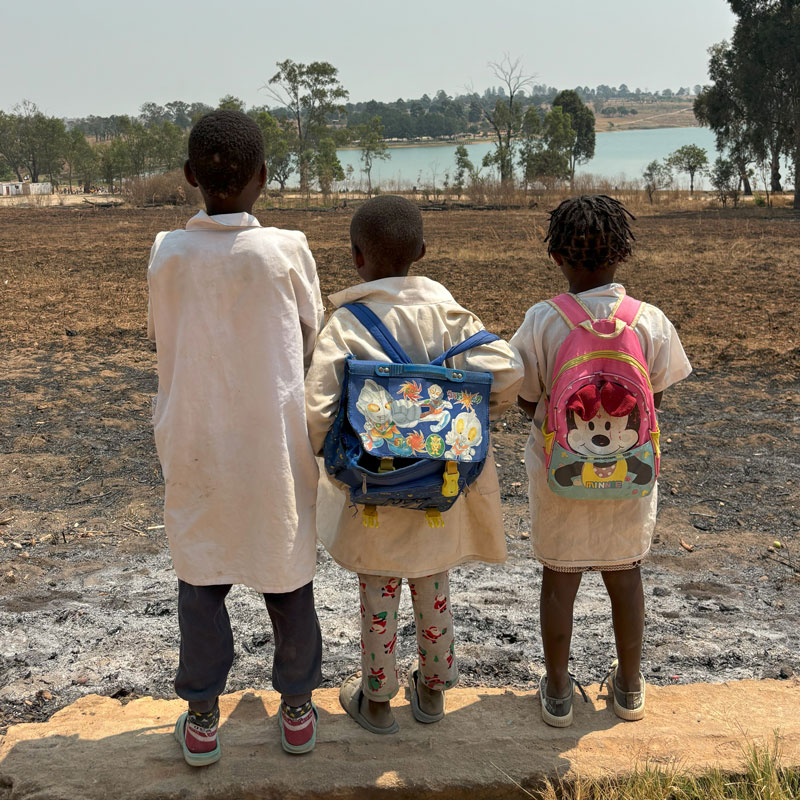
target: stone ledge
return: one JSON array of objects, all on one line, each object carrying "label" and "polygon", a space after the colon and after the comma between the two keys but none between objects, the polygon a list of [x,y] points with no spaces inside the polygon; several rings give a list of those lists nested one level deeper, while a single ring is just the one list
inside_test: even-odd
[{"label": "stone ledge", "polygon": [[91,694],[55,714],[47,723],[14,725],[0,742],[0,800],[101,800],[110,797],[155,800],[232,800],[242,798],[359,798],[385,796],[396,798],[501,798],[518,792],[511,779],[527,786],[556,774],[589,777],[628,772],[645,763],[672,765],[697,773],[714,767],[733,772],[741,770],[746,742],[770,745],[779,734],[785,766],[800,766],[800,681],[743,681],[724,684],[648,687],[648,711],[645,720],[635,723],[620,722],[607,706],[607,694],[596,685],[588,687],[588,705],[576,698],[574,726],[560,731],[543,725],[535,693],[485,689],[456,689],[447,693],[448,716],[439,724],[424,727],[413,720],[405,697],[393,701],[401,732],[393,736],[377,737],[358,728],[339,707],[337,689],[315,692],[320,718],[317,750],[309,756],[291,757],[281,750],[276,720],[279,698],[274,692],[238,692],[221,698],[223,760],[202,770],[186,766],[172,737],[173,723],[184,707],[182,701],[145,698],[126,703]]}]

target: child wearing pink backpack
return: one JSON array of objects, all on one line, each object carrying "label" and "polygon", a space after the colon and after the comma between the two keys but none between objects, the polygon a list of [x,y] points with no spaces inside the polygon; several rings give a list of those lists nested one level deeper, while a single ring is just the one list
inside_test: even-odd
[{"label": "child wearing pink backpack", "polygon": [[539,684],[543,721],[557,728],[571,725],[575,679],[568,671],[574,600],[584,571],[600,570],[610,598],[617,654],[606,679],[617,717],[636,721],[644,716],[645,684],[640,668],[644,617],[643,592],[639,565],[649,550],[656,517],[657,484],[660,456],[657,411],[665,388],[690,375],[691,368],[673,325],[657,307],[627,297],[624,286],[613,281],[618,266],[630,255],[633,236],[628,222],[634,217],[616,199],[601,195],[566,199],[551,214],[547,237],[548,251],[568,281],[569,292],[532,306],[511,342],[521,354],[526,373],[517,402],[533,421],[526,452],[534,555],[543,565],[540,613],[546,672]]}]

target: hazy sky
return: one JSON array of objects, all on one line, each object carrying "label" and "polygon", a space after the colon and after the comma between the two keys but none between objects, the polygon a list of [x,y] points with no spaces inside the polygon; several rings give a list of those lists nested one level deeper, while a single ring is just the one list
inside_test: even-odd
[{"label": "hazy sky", "polygon": [[734,19],[725,0],[453,0],[406,0],[401,3],[309,0],[212,2],[208,0],[0,0],[0,109],[6,110],[24,98],[35,101],[48,114],[64,116],[137,112],[143,101],[198,100],[212,104],[229,92],[251,105],[270,104],[261,87],[274,74],[276,61],[288,58],[303,62],[326,60],[336,66],[352,101],[417,97],[443,89],[451,94],[498,84],[486,65],[506,54],[521,58],[527,72],[536,75],[537,81],[560,88],[603,84],[662,90],[706,82],[707,47],[731,35]]}]

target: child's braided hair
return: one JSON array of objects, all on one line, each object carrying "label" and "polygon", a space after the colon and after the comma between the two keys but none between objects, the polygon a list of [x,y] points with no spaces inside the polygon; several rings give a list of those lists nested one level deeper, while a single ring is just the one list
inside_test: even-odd
[{"label": "child's braided hair", "polygon": [[571,266],[592,271],[624,261],[631,253],[634,237],[627,218],[636,219],[617,199],[604,195],[582,195],[562,201],[557,208],[550,212],[549,228],[545,240],[548,244],[548,254],[557,253]]}]

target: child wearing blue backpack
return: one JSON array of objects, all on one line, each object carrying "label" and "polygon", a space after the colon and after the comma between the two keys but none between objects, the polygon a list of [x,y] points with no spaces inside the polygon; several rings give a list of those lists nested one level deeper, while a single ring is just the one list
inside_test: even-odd
[{"label": "child wearing blue backpack", "polygon": [[432,724],[444,716],[444,692],[458,681],[447,570],[470,560],[501,564],[506,558],[498,479],[489,444],[486,407],[495,418],[513,403],[523,375],[520,358],[508,344],[485,332],[479,318],[459,305],[442,285],[423,276],[408,276],[411,266],[425,255],[421,213],[415,205],[400,196],[381,196],[364,203],[353,216],[350,229],[353,264],[363,282],[329,297],[336,309],[318,339],[306,381],[307,418],[312,446],[320,454],[325,450],[327,469],[347,497],[336,505],[321,503],[317,513],[322,525],[334,514],[336,519],[320,537],[338,564],[359,575],[362,671],[344,681],[339,694],[342,707],[361,727],[380,735],[398,731],[389,703],[399,689],[395,650],[402,579],[407,578],[414,608],[419,658],[406,675],[414,718]]}]

